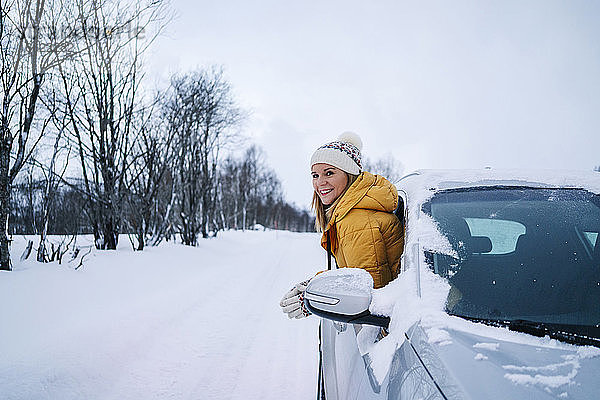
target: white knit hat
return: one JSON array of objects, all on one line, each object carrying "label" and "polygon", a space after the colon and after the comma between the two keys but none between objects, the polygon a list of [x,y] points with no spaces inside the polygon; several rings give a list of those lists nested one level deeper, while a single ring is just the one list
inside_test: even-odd
[{"label": "white knit hat", "polygon": [[353,175],[358,175],[362,170],[361,156],[362,142],[359,136],[352,132],[345,132],[340,135],[336,141],[327,143],[319,147],[313,154],[311,158],[311,167],[318,163],[323,163],[331,165]]}]

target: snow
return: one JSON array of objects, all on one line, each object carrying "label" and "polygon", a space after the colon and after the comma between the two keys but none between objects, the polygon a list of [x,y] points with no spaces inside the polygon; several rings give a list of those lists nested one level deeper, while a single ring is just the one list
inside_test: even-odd
[{"label": "snow", "polygon": [[356,338],[359,352],[362,356],[372,352],[375,343],[380,331],[379,327],[371,326],[364,325],[358,333]]},{"label": "snow", "polygon": [[500,344],[498,343],[475,343],[477,344],[473,345],[473,348],[478,349],[484,349],[490,351],[498,351],[499,349]]},{"label": "snow", "polygon": [[428,342],[432,344],[436,344],[439,346],[443,346],[447,345],[452,344],[451,336],[447,330],[442,329],[434,327],[427,330]]},{"label": "snow", "polygon": [[[531,344],[536,346],[564,348],[564,344],[548,338],[540,338],[474,323],[446,314],[444,309],[450,287],[447,281],[423,266],[426,251],[458,257],[449,241],[440,231],[435,221],[421,210],[421,205],[433,196],[439,190],[469,185],[496,185],[508,182],[515,184],[548,187],[582,188],[594,193],[600,193],[600,173],[589,171],[563,171],[541,170],[535,171],[486,169],[482,170],[422,170],[406,176],[397,186],[401,195],[409,193],[407,206],[408,210],[403,270],[399,277],[383,288],[374,290],[370,312],[391,317],[389,334],[370,348],[373,371],[377,380],[382,383],[388,371],[394,350],[403,344],[407,330],[418,321],[426,331],[431,343],[446,345],[452,342],[443,332],[446,328],[517,343]],[[516,383],[531,384],[542,384],[554,388],[559,383],[573,378],[571,373],[561,377],[533,377],[507,374],[506,378]]]},{"label": "snow", "polygon": [[[399,275],[399,277],[383,288],[374,290],[370,311],[374,314],[387,315],[391,318],[388,335],[373,346],[371,353],[373,371],[378,382],[382,382],[386,376],[395,349],[402,345],[405,339],[405,332],[418,321],[426,322],[423,326],[427,329],[432,328],[438,328],[438,334],[443,337],[435,321],[440,321],[441,315],[446,315],[443,310],[449,287],[448,283],[439,276],[432,274],[421,274],[422,289],[431,289],[430,297],[421,297],[417,295],[416,286],[416,268],[410,268]],[[442,341],[448,339],[444,337]]]},{"label": "snow", "polygon": [[510,373],[505,374],[505,378],[516,384],[540,387],[547,391],[567,385],[572,385],[576,384],[575,378],[581,368],[581,360],[600,356],[600,349],[589,346],[578,348],[576,353],[562,356],[564,362],[535,367],[527,366],[504,365],[503,368]]},{"label": "snow", "polygon": [[77,271],[70,265],[45,264],[17,261],[25,241],[17,237],[13,246],[14,272],[0,272],[0,390],[3,399],[74,399],[91,398],[114,399],[247,399],[306,399],[314,396],[317,373],[317,336],[318,318],[289,321],[278,306],[281,296],[295,283],[306,279],[324,267],[325,257],[316,234],[299,234],[277,231],[221,232],[218,238],[200,241],[198,248],[168,244],[138,252],[131,251],[126,236],[120,240],[120,249],[116,251],[94,251]]},{"label": "snow", "polygon": [[600,348],[589,346],[583,346],[585,347],[581,347],[577,349],[578,356],[582,359],[600,357]]},{"label": "snow", "polygon": [[421,203],[432,195],[436,190],[452,188],[466,184],[477,186],[483,186],[496,185],[500,182],[512,182],[513,184],[530,185],[545,187],[578,188],[586,189],[593,193],[600,194],[600,176],[598,172],[590,171],[564,170],[539,170],[505,169],[457,170],[448,169],[446,170],[420,170],[408,176],[401,182],[401,186],[408,186],[412,193],[419,193],[415,200]]},{"label": "snow", "polygon": [[523,373],[509,373],[505,374],[505,378],[516,384],[527,385],[536,385],[545,388],[555,389],[562,386],[574,383],[574,379],[578,372],[580,365],[577,359],[573,358],[566,362],[559,364],[555,364],[539,367],[523,367],[507,365],[502,367],[506,370]]},{"label": "snow", "polygon": [[343,268],[329,271],[326,274],[329,278],[334,276],[338,279],[319,279],[322,275],[317,275],[311,282],[311,288],[317,292],[325,292],[334,295],[338,293],[344,294],[349,293],[356,295],[370,296],[373,289],[373,278],[366,270],[357,268]]},{"label": "snow", "polygon": [[[94,252],[87,257],[84,266],[76,271],[73,266],[14,261],[15,272],[0,272],[0,393],[7,399],[68,399],[91,398],[114,399],[168,399],[309,398],[315,394],[317,367],[317,317],[289,321],[277,306],[281,296],[297,282],[303,281],[324,269],[325,259],[318,234],[298,234],[270,230],[220,233],[218,238],[200,241],[198,249],[169,243],[140,252],[130,251],[126,237],[121,240],[122,247],[116,251]],[[424,258],[423,249],[455,256],[454,251],[433,220],[416,206],[432,196],[436,189],[451,186],[459,180],[473,182],[491,182],[508,176],[515,181],[542,182],[558,186],[581,187],[600,194],[600,174],[509,173],[490,170],[456,174],[431,171],[403,184],[404,190],[412,190],[402,274],[386,287],[372,291],[370,310],[373,314],[391,316],[389,334],[374,344],[377,328],[363,329],[357,338],[361,353],[370,353],[374,375],[380,383],[384,380],[395,350],[401,346],[410,327],[420,321],[431,343],[440,346],[452,344],[448,330],[462,331],[499,341],[532,345],[541,348],[574,349],[568,345],[546,337],[541,338],[475,323],[447,315],[444,310],[449,288],[447,281],[427,269],[418,269]],[[507,381],[522,385],[535,385],[547,390],[573,384],[582,359],[600,357],[600,348],[583,347],[563,363],[537,367],[505,366]],[[497,352],[499,343],[477,343],[474,348]],[[17,261],[25,241],[17,237],[13,254]],[[484,351],[474,356],[481,361],[487,358]]]}]

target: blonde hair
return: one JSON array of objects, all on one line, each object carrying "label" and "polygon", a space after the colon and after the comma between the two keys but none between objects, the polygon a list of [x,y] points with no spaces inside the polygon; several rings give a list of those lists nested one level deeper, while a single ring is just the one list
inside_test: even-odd
[{"label": "blonde hair", "polygon": [[322,202],[316,191],[313,192],[312,207],[316,215],[315,224],[315,228],[317,232],[321,232],[325,231],[330,220],[337,205],[350,186],[356,181],[359,175],[354,175],[343,171],[347,175],[348,181],[345,189],[331,205],[325,206]]}]

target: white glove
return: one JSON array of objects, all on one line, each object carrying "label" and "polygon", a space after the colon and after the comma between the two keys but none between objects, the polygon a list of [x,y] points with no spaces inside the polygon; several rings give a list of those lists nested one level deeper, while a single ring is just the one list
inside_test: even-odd
[{"label": "white glove", "polygon": [[300,319],[306,317],[312,314],[306,309],[306,307],[304,304],[304,293],[307,287],[310,280],[306,280],[297,284],[288,292],[284,296],[280,302],[280,306],[282,307],[284,313],[286,313],[290,319],[293,318]]}]

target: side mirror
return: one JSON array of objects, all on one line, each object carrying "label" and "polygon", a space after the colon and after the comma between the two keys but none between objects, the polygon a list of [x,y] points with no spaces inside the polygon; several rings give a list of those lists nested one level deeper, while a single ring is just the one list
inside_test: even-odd
[{"label": "side mirror", "polygon": [[304,302],[308,310],[314,314],[327,319],[347,323],[365,324],[383,327],[387,329],[390,321],[389,317],[372,315],[369,311],[369,306],[371,302],[373,286],[373,279],[367,271],[359,268],[342,268],[321,273],[311,280],[305,292]]}]

